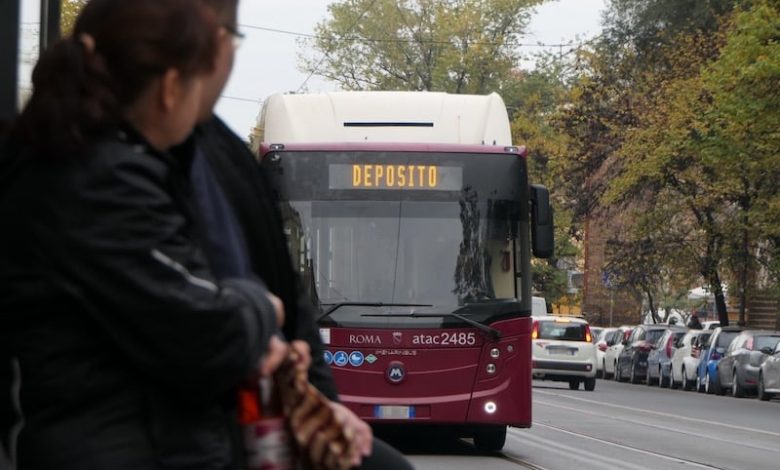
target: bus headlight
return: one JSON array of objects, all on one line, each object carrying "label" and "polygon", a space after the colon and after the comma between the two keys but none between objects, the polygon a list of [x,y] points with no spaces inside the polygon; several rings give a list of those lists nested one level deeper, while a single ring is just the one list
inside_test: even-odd
[{"label": "bus headlight", "polygon": [[487,414],[492,414],[496,412],[497,408],[497,406],[494,402],[490,401],[485,403],[484,408],[485,412],[489,413]]},{"label": "bus headlight", "polygon": [[500,350],[497,348],[492,348],[490,351],[490,356],[495,359],[499,358],[500,354]]},{"label": "bus headlight", "polygon": [[486,367],[486,372],[491,375],[496,373],[496,368],[495,364],[489,363]]}]

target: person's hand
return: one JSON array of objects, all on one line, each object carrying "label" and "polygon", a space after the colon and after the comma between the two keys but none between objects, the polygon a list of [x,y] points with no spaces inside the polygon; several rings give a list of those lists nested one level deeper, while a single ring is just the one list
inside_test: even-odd
[{"label": "person's hand", "polygon": [[296,362],[296,368],[300,371],[307,372],[310,366],[312,361],[311,356],[311,350],[310,345],[306,342],[302,340],[294,340],[291,344],[291,349],[295,352]]},{"label": "person's hand", "polygon": [[336,419],[346,427],[352,429],[356,441],[355,452],[352,456],[352,464],[355,466],[360,465],[363,458],[371,455],[373,436],[372,429],[366,422],[362,420],[350,410],[342,404],[332,401],[328,401],[336,416]]},{"label": "person's hand", "polygon": [[276,335],[273,335],[270,339],[266,353],[261,359],[259,368],[261,376],[269,376],[274,373],[288,355],[290,346]]},{"label": "person's hand", "polygon": [[285,315],[284,305],[281,299],[268,291],[267,296],[273,305],[276,316],[277,325],[280,329],[284,325]]}]

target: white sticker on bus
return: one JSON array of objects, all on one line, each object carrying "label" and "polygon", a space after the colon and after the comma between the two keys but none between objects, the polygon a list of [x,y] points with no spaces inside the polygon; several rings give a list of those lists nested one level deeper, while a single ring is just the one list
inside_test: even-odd
[{"label": "white sticker on bus", "polygon": [[321,338],[323,344],[328,345],[331,343],[331,332],[330,328],[320,328],[319,330]]}]

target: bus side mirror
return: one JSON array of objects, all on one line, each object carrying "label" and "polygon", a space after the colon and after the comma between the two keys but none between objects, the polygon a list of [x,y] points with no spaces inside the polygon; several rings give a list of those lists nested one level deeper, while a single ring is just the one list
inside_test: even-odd
[{"label": "bus side mirror", "polygon": [[531,216],[532,250],[534,255],[539,258],[549,258],[553,255],[554,247],[553,211],[549,201],[549,192],[547,188],[541,185],[533,184],[530,189],[531,203]]}]

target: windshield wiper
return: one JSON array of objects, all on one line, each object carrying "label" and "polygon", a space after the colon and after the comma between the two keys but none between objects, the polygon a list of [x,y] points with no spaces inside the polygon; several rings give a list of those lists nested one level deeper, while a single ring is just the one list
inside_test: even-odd
[{"label": "windshield wiper", "polygon": [[410,316],[417,317],[452,317],[460,320],[488,334],[496,342],[501,336],[499,331],[489,326],[467,317],[461,314],[453,312],[448,313],[433,313],[429,314],[425,313],[414,313]]},{"label": "windshield wiper", "polygon": [[[433,307],[429,304],[394,303],[372,302],[338,302],[340,303],[333,304],[315,320],[318,322],[332,314],[336,310],[344,306],[356,306],[379,307]],[[330,304],[321,304],[325,306]]]},{"label": "windshield wiper", "polygon": [[424,318],[433,318],[452,317],[478,329],[487,334],[495,341],[500,339],[501,335],[499,331],[489,326],[467,317],[461,314],[452,312],[444,313],[418,313],[415,312],[407,314],[363,314],[360,316],[377,317],[401,317]]}]

